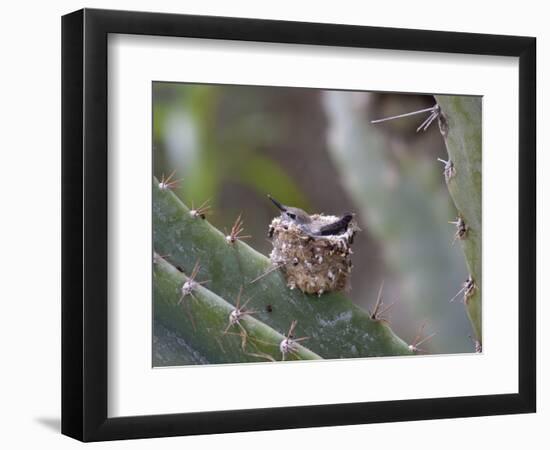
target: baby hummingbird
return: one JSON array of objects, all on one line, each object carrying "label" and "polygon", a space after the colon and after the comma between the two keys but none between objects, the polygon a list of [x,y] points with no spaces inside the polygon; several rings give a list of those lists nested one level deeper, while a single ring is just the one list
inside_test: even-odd
[{"label": "baby hummingbird", "polygon": [[334,222],[327,224],[326,222],[313,219],[308,213],[299,208],[286,206],[281,203],[269,195],[267,196],[275,205],[279,209],[284,220],[287,220],[295,224],[303,231],[307,234],[313,236],[329,236],[341,234],[346,231],[349,224],[353,218],[353,214],[349,213],[344,214],[342,217]]}]

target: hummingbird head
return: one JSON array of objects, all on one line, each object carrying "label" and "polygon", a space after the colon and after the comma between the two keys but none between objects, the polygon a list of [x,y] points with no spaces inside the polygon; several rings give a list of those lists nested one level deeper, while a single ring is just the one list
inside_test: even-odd
[{"label": "hummingbird head", "polygon": [[285,206],[269,195],[268,197],[275,205],[281,212],[282,218],[288,219],[298,224],[307,224],[311,222],[310,216],[304,211],[298,208]]},{"label": "hummingbird head", "polygon": [[268,197],[281,212],[286,212],[287,210],[287,208],[275,199],[269,194],[268,193]]}]

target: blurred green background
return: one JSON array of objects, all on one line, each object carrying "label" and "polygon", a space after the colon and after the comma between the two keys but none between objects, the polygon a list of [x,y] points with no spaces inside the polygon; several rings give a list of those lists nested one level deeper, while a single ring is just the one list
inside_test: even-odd
[{"label": "blurred green background", "polygon": [[[426,333],[438,333],[424,348],[433,353],[472,352],[471,329],[461,302],[448,303],[468,276],[460,245],[452,245],[455,228],[447,222],[456,217],[437,157],[446,159],[445,146],[436,122],[424,133],[415,130],[427,115],[414,116],[374,125],[369,120],[430,107],[436,103],[431,95],[419,95],[322,90],[302,88],[208,85],[154,82],[153,87],[153,141],[154,175],[159,179],[175,170],[175,178],[184,179],[174,191],[186,204],[199,204],[210,198],[214,212],[207,219],[222,231],[229,230],[238,215],[243,214],[245,233],[253,236],[247,243],[267,256],[272,248],[267,238],[268,225],[277,212],[266,197],[268,193],[286,204],[300,207],[311,213],[339,214],[348,211],[355,212],[361,229],[354,244],[352,288],[348,294],[358,306],[373,308],[382,281],[384,304],[396,303],[388,314],[393,330],[407,342],[411,343],[422,323],[426,323]],[[155,326],[163,334],[155,336],[160,353],[154,357],[161,362],[178,349],[174,331]]]}]

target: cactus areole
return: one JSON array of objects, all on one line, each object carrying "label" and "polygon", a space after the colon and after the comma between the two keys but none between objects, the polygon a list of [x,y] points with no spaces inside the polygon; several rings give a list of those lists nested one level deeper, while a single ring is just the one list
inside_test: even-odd
[{"label": "cactus areole", "polygon": [[[269,232],[273,247],[270,257],[273,264],[280,267],[286,278],[287,284],[291,289],[297,288],[306,293],[320,296],[324,293],[328,292],[345,290],[349,285],[352,268],[351,249],[355,233],[359,230],[355,220],[351,221],[344,231],[339,234],[324,236],[311,235],[298,224],[280,217],[276,217],[271,222]],[[318,223],[324,223],[328,225],[340,219],[338,217],[315,214],[310,217]]]}]

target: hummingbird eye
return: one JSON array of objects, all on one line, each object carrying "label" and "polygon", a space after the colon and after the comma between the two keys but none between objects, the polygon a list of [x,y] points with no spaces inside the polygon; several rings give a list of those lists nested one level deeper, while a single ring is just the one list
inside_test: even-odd
[{"label": "hummingbird eye", "polygon": [[297,219],[296,218],[296,214],[289,212],[287,212],[287,216],[293,220]]}]

